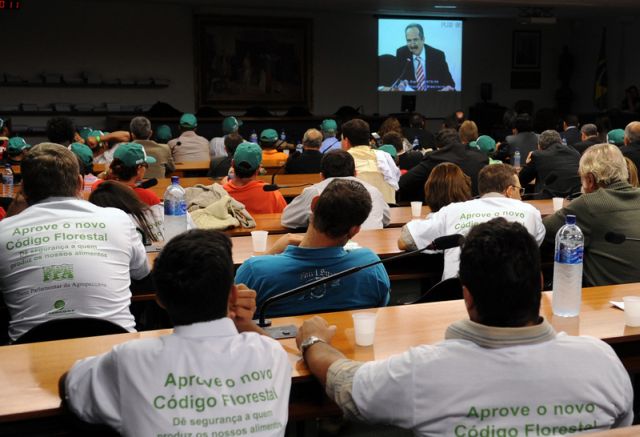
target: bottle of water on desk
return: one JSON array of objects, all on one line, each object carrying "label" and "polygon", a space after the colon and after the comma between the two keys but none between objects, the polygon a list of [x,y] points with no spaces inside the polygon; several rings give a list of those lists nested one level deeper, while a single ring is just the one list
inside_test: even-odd
[{"label": "bottle of water on desk", "polygon": [[420,142],[417,136],[415,136],[412,143],[412,148],[413,150],[417,150],[420,149]]},{"label": "bottle of water on desk", "polygon": [[11,166],[8,162],[2,170],[2,197],[6,197],[11,198],[13,197],[13,192],[14,178]]},{"label": "bottle of water on desk", "polygon": [[556,233],[555,247],[553,287],[552,306],[554,315],[566,317],[574,317],[579,315],[581,300],[584,242],[583,234],[577,225],[575,215],[566,215],[566,224]]},{"label": "bottle of water on desk", "polygon": [[258,138],[257,134],[255,130],[253,130],[250,136],[250,142],[256,144],[258,143]]},{"label": "bottle of water on desk", "polygon": [[175,236],[185,232],[187,228],[187,207],[185,197],[185,190],[179,184],[179,176],[171,176],[171,184],[166,190],[164,194],[164,233],[165,241],[168,241]]},{"label": "bottle of water on desk", "polygon": [[517,149],[514,153],[514,160],[513,164],[514,168],[519,169],[521,165],[521,158],[520,151]]}]

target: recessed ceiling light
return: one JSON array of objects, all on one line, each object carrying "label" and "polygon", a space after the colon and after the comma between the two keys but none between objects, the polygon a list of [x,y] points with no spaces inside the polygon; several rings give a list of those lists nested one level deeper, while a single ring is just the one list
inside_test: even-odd
[{"label": "recessed ceiling light", "polygon": [[455,9],[458,7],[455,5],[435,5],[434,8],[437,9]]}]

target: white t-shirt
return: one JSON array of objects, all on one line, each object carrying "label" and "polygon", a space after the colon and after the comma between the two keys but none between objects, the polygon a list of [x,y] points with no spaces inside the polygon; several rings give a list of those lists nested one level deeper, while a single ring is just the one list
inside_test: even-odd
[{"label": "white t-shirt", "polygon": [[115,346],[113,350],[103,355],[78,361],[69,372],[66,381],[66,391],[70,409],[83,420],[92,423],[104,423],[126,436],[188,435],[200,432],[205,435],[252,436],[284,436],[288,415],[288,404],[291,381],[291,369],[286,352],[276,340],[253,333],[238,333],[231,319],[224,318],[213,321],[175,327],[174,334],[156,338],[132,341]]},{"label": "white t-shirt", "polygon": [[[539,246],[545,237],[545,230],[541,217],[540,211],[533,206],[519,200],[508,198],[497,193],[489,193],[480,198],[464,202],[453,203],[428,216],[425,220],[414,220],[408,223],[407,227],[415,243],[417,248],[425,247],[436,238],[452,234],[458,234],[467,235],[471,227],[477,224],[486,222],[494,218],[502,217],[509,221],[518,222],[525,226],[529,232],[536,240]],[[459,268],[459,262],[460,248],[445,250],[445,262],[442,280],[457,276]]]},{"label": "white t-shirt", "polygon": [[141,279],[150,272],[146,254],[139,235],[130,219],[123,211],[113,208],[102,208],[80,199],[52,197],[29,207],[18,215],[5,219],[0,222],[0,281],[5,301],[10,314],[9,336],[14,340],[33,327],[50,319],[61,317],[79,317],[88,316],[106,319],[134,332],[135,321],[129,309],[131,299],[130,278]]},{"label": "white t-shirt", "polygon": [[562,333],[550,341],[499,348],[484,348],[466,339],[447,340],[438,344],[415,347],[404,353],[385,360],[366,363],[355,372],[352,395],[360,414],[368,421],[387,423],[414,430],[415,435],[468,437],[481,436],[543,436],[572,434],[580,430],[629,426],[633,418],[633,391],[626,371],[611,348],[603,342],[594,338],[569,336]]}]

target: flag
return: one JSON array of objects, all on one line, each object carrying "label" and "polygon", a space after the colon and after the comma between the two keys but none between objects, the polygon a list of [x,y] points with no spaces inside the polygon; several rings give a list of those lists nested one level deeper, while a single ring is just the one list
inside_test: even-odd
[{"label": "flag", "polygon": [[594,103],[597,108],[601,110],[606,109],[607,105],[608,77],[606,59],[606,28],[603,27],[602,33],[601,44],[599,53],[597,63],[594,87]]}]

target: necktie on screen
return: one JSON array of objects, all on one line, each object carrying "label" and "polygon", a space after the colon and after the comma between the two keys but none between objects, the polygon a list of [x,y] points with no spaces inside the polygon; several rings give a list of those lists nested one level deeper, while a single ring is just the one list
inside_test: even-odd
[{"label": "necktie on screen", "polygon": [[417,90],[422,91],[426,90],[425,77],[424,69],[423,68],[419,58],[417,56],[416,58],[416,66],[415,73],[417,85]]}]

